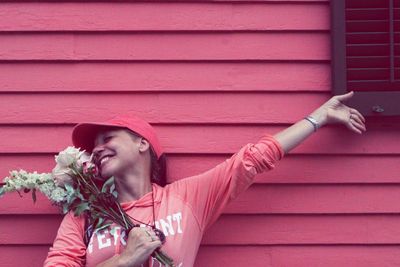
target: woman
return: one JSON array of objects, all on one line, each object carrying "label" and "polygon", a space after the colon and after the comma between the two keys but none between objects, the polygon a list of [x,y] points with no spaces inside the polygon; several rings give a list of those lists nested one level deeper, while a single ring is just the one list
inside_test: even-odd
[{"label": "woman", "polygon": [[[128,235],[116,224],[104,230],[94,231],[87,246],[84,241],[85,223],[84,218],[67,214],[62,222],[55,241],[46,259],[45,266],[143,266],[162,266],[150,256],[154,250],[159,247],[174,259],[176,266],[192,266],[204,232],[218,217],[229,200],[235,197],[250,186],[256,174],[274,168],[274,163],[318,129],[326,124],[339,123],[346,125],[349,130],[359,134],[365,131],[365,118],[356,110],[348,107],[342,103],[352,97],[353,93],[333,97],[309,116],[274,136],[265,135],[257,144],[248,144],[229,159],[203,174],[180,180],[163,187],[162,172],[163,152],[153,128],[143,120],[135,117],[119,117],[104,123],[86,123],[77,125],[73,132],[73,141],[75,145],[93,153],[103,179],[114,176],[118,195],[118,199],[124,209],[135,221],[143,226],[134,228]],[[153,228],[159,229],[166,235],[166,241],[163,245]]]}]

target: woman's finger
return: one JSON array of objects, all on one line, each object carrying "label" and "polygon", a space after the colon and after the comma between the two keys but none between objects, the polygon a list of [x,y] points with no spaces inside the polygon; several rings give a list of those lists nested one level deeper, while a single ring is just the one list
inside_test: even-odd
[{"label": "woman's finger", "polygon": [[151,250],[153,251],[157,248],[161,246],[162,244],[161,240],[159,238],[152,229],[146,229],[146,235],[147,235],[149,239],[150,237],[149,244],[151,246]]},{"label": "woman's finger", "polygon": [[360,134],[362,134],[362,131],[354,126],[350,121],[347,125],[348,129],[349,129],[354,132]]},{"label": "woman's finger", "polygon": [[152,252],[158,248],[162,246],[162,244],[160,240],[156,240],[154,241],[149,243],[150,249]]},{"label": "woman's finger", "polygon": [[364,130],[366,130],[366,128],[364,122],[361,117],[358,116],[354,114],[351,114],[350,116],[350,120],[352,120],[356,122],[360,125],[361,125]]},{"label": "woman's finger", "polygon": [[156,234],[152,229],[146,229],[145,231],[146,235],[150,238],[151,242],[160,241],[159,237]]},{"label": "woman's finger", "polygon": [[364,121],[366,121],[364,117],[358,110],[351,108],[350,111],[351,114],[355,114],[361,118],[364,123],[366,122]]},{"label": "woman's finger", "polygon": [[357,128],[358,129],[364,132],[366,131],[366,130],[365,126],[361,123],[357,122],[356,120],[352,120],[351,123],[351,124]]},{"label": "woman's finger", "polygon": [[352,90],[351,92],[341,95],[337,95],[336,98],[338,100],[342,102],[342,101],[346,101],[350,99],[354,94],[354,93]]}]

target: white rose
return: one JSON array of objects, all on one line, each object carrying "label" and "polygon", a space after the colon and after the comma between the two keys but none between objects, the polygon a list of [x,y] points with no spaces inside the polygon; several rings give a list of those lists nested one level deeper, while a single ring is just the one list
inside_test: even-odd
[{"label": "white rose", "polygon": [[60,166],[61,165],[56,165],[56,166],[52,171],[52,175],[57,186],[62,187],[66,184],[72,185],[73,184],[73,180],[72,176],[73,176],[72,170],[66,167]]},{"label": "white rose", "polygon": [[91,159],[91,155],[85,152],[81,152],[81,154],[78,160],[77,161],[77,165],[76,163],[77,168],[81,170],[83,166],[84,163],[89,162],[90,162],[92,158]]},{"label": "white rose", "polygon": [[62,167],[66,167],[70,166],[77,161],[83,152],[79,151],[79,149],[69,146],[71,147],[68,147],[64,150],[60,152],[56,157],[55,155],[55,159],[58,165],[59,165]]}]

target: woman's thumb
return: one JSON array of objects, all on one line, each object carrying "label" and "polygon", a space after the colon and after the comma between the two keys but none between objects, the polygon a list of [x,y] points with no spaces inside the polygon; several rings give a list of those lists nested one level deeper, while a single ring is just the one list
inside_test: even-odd
[{"label": "woman's thumb", "polygon": [[352,91],[350,92],[342,95],[338,95],[336,96],[339,101],[346,101],[350,99],[354,94],[354,91]]}]

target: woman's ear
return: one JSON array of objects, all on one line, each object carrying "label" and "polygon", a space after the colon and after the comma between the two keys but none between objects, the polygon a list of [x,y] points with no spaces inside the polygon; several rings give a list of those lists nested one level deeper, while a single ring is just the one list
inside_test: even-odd
[{"label": "woman's ear", "polygon": [[150,149],[150,145],[149,143],[146,139],[142,138],[140,138],[139,149],[140,152],[145,152],[149,150]]}]

